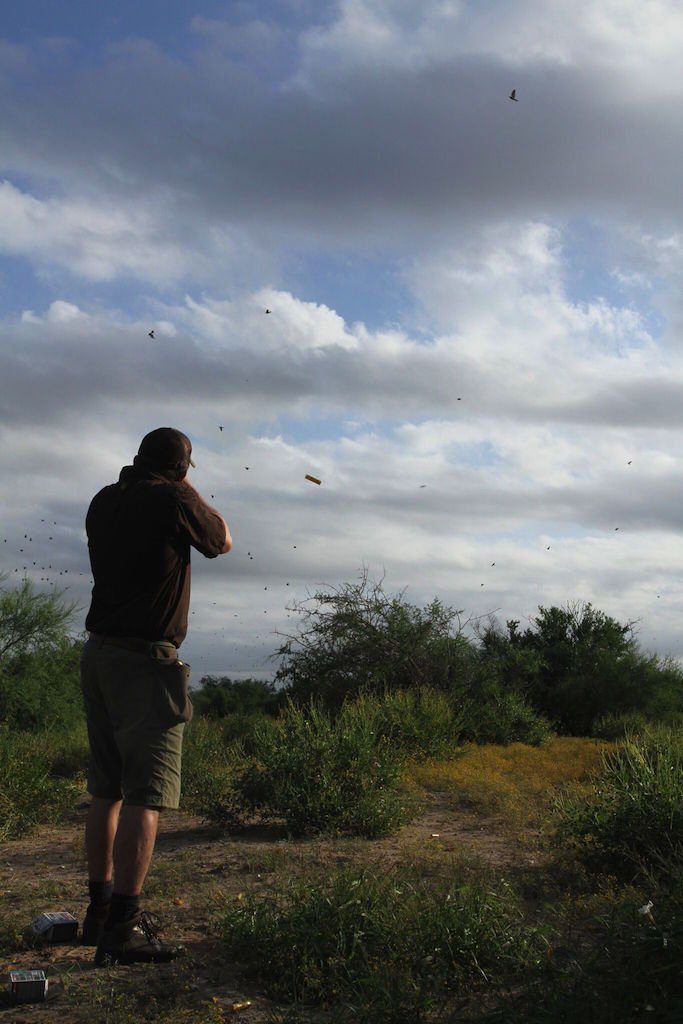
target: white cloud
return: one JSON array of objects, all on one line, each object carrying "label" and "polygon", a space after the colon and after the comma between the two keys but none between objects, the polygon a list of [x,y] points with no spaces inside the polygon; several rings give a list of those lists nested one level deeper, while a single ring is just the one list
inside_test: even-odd
[{"label": "white cloud", "polygon": [[523,69],[536,61],[563,66],[590,66],[638,78],[638,86],[654,94],[665,95],[680,90],[683,79],[679,57],[683,39],[683,21],[678,0],[577,0],[569,11],[565,0],[523,0],[515,5],[499,0],[484,5],[474,0],[428,0],[417,5],[410,0],[340,0],[337,17],[330,25],[312,27],[302,35],[302,65],[296,79],[299,83],[318,84],[329,75],[368,65],[415,69],[469,55],[494,56],[512,68]]},{"label": "white cloud", "polygon": [[346,350],[355,349],[359,343],[358,338],[346,326],[341,316],[323,304],[301,301],[288,292],[265,287],[250,295],[243,295],[233,300],[217,300],[207,296],[198,301],[186,294],[183,306],[167,307],[158,302],[158,308],[165,310],[168,316],[194,336],[198,336],[220,349],[255,345],[260,350],[313,350],[335,345]]},{"label": "white cloud", "polygon": [[[25,257],[39,266],[57,265],[74,276],[97,282],[106,282],[121,276],[131,276],[154,285],[165,285],[185,279],[213,280],[249,251],[249,245],[239,248],[227,229],[214,229],[202,237],[198,232],[189,244],[183,238],[186,225],[174,218],[167,203],[145,195],[145,200],[114,204],[103,198],[99,201],[74,198],[57,198],[40,199],[4,180],[0,184],[0,218],[4,226],[0,239],[0,254]],[[220,271],[215,261],[221,261]]]}]

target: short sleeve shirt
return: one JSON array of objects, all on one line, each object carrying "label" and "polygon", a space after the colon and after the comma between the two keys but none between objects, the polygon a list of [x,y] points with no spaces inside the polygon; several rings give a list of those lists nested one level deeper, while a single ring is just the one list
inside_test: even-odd
[{"label": "short sleeve shirt", "polygon": [[187,635],[191,577],[190,550],[192,546],[208,559],[218,557],[225,542],[225,528],[219,515],[195,492],[178,483],[146,478],[121,486],[121,482],[104,487],[92,500],[86,516],[86,531],[94,583],[90,608],[85,623],[86,630],[107,635],[171,641],[178,648]]}]

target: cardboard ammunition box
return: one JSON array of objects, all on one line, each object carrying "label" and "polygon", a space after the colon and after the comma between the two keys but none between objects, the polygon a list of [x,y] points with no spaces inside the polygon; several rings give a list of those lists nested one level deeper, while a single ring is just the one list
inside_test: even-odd
[{"label": "cardboard ammunition box", "polygon": [[25,936],[29,941],[37,941],[47,943],[58,943],[71,941],[76,938],[78,931],[78,920],[68,912],[47,912],[42,914],[32,922],[26,929]]},{"label": "cardboard ammunition box", "polygon": [[8,990],[11,1003],[41,1002],[46,999],[49,982],[43,970],[12,970],[9,975]]}]

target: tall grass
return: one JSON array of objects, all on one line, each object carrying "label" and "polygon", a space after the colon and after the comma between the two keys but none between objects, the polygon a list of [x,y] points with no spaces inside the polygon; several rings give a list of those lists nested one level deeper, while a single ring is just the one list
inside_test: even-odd
[{"label": "tall grass", "polygon": [[494,891],[480,879],[456,880],[431,886],[416,872],[403,867],[378,874],[369,869],[342,868],[325,877],[290,880],[264,897],[248,893],[218,914],[212,926],[228,954],[245,965],[245,975],[263,984],[270,998],[307,1005],[336,1006],[345,1020],[376,1024],[400,1024],[432,1020],[432,1013],[465,993],[499,985],[504,978],[541,960],[545,946],[539,929],[526,924],[517,897],[508,884],[502,880]]},{"label": "tall grass", "polygon": [[83,776],[61,778],[54,770],[61,760],[60,748],[66,741],[62,730],[48,733],[15,731],[6,723],[0,723],[0,841],[18,838],[29,833],[40,824],[58,824],[72,808],[74,800],[85,781]]},{"label": "tall grass", "polygon": [[582,794],[560,793],[556,802],[559,834],[572,841],[584,859],[597,867],[629,872],[660,866],[666,868],[667,862],[680,862],[683,851],[683,736],[680,731],[662,727],[651,727],[641,735],[629,735],[622,745],[604,754],[602,769],[592,780],[588,791]]},{"label": "tall grass", "polygon": [[[679,1024],[683,1017],[683,872],[679,863],[667,880],[652,880],[637,894],[629,887],[604,904],[583,926],[590,926],[590,942],[582,949],[550,946],[545,968],[535,967],[520,979],[515,992],[502,1000],[494,1010],[476,1019],[482,1024],[638,1024],[645,1021],[661,1024]],[[561,931],[567,932],[568,922],[563,918],[559,923]]]},{"label": "tall grass", "polygon": [[183,752],[180,809],[197,815],[220,826],[240,821],[239,809],[236,804],[235,781],[244,764],[244,753],[232,739],[230,724],[224,725],[221,720],[199,717],[195,717],[185,728],[183,736]]}]

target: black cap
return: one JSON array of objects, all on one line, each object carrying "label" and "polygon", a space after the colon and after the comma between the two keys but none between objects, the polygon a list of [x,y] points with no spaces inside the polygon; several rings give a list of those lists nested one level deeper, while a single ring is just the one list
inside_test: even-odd
[{"label": "black cap", "polygon": [[196,466],[191,457],[192,446],[188,436],[176,429],[168,427],[161,427],[150,432],[143,438],[138,451],[138,458],[146,463],[151,467],[161,469],[180,469],[188,465]]}]

